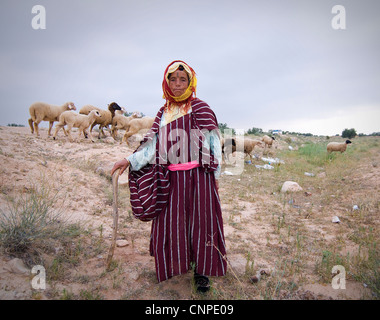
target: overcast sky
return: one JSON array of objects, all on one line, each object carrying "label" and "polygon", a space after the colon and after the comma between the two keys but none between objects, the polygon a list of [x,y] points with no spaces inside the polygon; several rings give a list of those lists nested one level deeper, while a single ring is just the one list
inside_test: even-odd
[{"label": "overcast sky", "polygon": [[[0,125],[11,123],[28,125],[29,106],[37,100],[59,105],[72,100],[78,109],[87,103],[106,109],[109,103],[115,101],[129,111],[139,111],[153,117],[163,104],[161,85],[165,68],[172,60],[183,59],[196,71],[198,79],[197,96],[208,103],[217,115],[218,121],[236,129],[260,128],[264,130],[277,129],[325,135],[340,134],[346,128],[355,128],[358,133],[368,134],[380,130],[380,1],[359,0],[260,0],[214,0],[191,1],[143,0],[74,0],[0,0],[0,61],[1,79]],[[33,5],[42,5],[46,11],[46,29],[33,29],[32,20],[38,13],[32,13]],[[334,29],[331,22],[340,13],[331,13],[334,5],[342,5],[345,10],[345,29]],[[342,26],[343,20],[335,21]]]}]

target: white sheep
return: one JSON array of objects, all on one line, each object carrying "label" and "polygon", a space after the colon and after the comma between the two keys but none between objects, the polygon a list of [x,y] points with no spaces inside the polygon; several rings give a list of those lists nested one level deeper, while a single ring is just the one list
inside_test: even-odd
[{"label": "white sheep", "polygon": [[154,118],[150,117],[145,117],[141,118],[131,119],[126,129],[126,131],[121,142],[125,141],[129,147],[128,138],[133,135],[138,133],[143,130],[149,130],[152,126],[154,122]]},{"label": "white sheep", "polygon": [[264,149],[263,153],[265,153],[267,147],[270,148],[271,148],[271,145],[272,147],[274,140],[275,142],[275,138],[273,137],[269,137],[268,135],[264,135],[261,139],[262,142],[264,142]]},{"label": "white sheep", "polygon": [[265,144],[265,146],[271,147],[275,139],[274,137],[269,137],[268,135],[264,135],[261,139]]},{"label": "white sheep", "polygon": [[115,116],[118,115],[123,115],[127,112],[126,111],[124,107],[121,107],[121,110],[115,110]]},{"label": "white sheep", "polygon": [[252,154],[251,154],[255,147],[255,146],[263,144],[262,143],[262,141],[258,140],[248,139],[250,138],[245,138],[244,141],[244,153],[248,155],[252,161]]},{"label": "white sheep", "polygon": [[[236,151],[236,147],[239,140],[237,140],[234,138],[229,138],[221,140],[222,150],[222,154],[224,155],[224,159],[227,160],[230,153],[232,154]],[[244,150],[244,154],[249,156],[252,161],[252,154],[251,154],[254,149],[255,145],[260,145],[262,142],[259,140],[255,140],[248,138],[244,138],[243,142]]]},{"label": "white sheep", "polygon": [[[86,130],[93,124],[95,120],[102,117],[102,116],[98,110],[92,110],[88,115],[78,114],[72,111],[66,111],[61,114],[59,118],[59,122],[56,126],[56,129],[53,138],[56,139],[57,134],[60,129],[67,125],[67,131],[66,135],[68,135],[71,142],[73,141],[71,134],[71,130],[73,127],[78,128],[79,132],[78,139],[80,138],[82,131],[86,138]],[[94,142],[91,132],[89,132],[90,139]]]},{"label": "white sheep", "polygon": [[98,138],[100,138],[100,132],[104,138],[106,136],[103,130],[103,128],[108,127],[108,125],[112,124],[112,120],[115,115],[115,111],[118,110],[122,110],[120,106],[117,103],[113,102],[108,105],[108,110],[104,110],[100,108],[90,105],[86,105],[81,108],[79,112],[80,114],[84,114],[84,115],[88,114],[92,110],[97,110],[101,114],[101,118],[97,118],[93,124],[92,124],[90,129],[90,133],[92,133],[92,130],[95,125],[99,124],[99,127],[100,131]]},{"label": "white sheep", "polygon": [[118,130],[123,129],[125,130],[129,128],[129,122],[133,119],[138,118],[138,115],[135,111],[132,115],[127,117],[123,115],[119,115],[117,114],[113,117],[112,121],[111,130],[111,134],[114,139],[116,139]]},{"label": "white sheep", "polygon": [[51,136],[51,130],[53,126],[54,121],[59,121],[59,117],[64,111],[71,110],[77,110],[73,102],[67,102],[61,106],[52,105],[47,103],[41,102],[35,102],[29,107],[29,111],[31,118],[28,120],[31,130],[32,135],[36,130],[36,135],[39,136],[38,124],[42,121],[49,121],[49,125],[48,136]]},{"label": "white sheep", "polygon": [[346,142],[340,142],[342,143],[336,142],[332,142],[328,143],[327,147],[327,151],[328,153],[335,152],[339,152],[344,153],[342,152],[346,151],[347,145],[353,143],[349,140],[344,141]]}]

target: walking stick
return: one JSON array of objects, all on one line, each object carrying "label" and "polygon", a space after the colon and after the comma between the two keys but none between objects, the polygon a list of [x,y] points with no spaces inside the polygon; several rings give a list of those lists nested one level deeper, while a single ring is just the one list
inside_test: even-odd
[{"label": "walking stick", "polygon": [[120,169],[116,169],[112,176],[113,201],[113,227],[112,242],[109,251],[106,264],[107,264],[107,270],[109,270],[113,255],[116,243],[118,224],[118,180],[120,173]]}]

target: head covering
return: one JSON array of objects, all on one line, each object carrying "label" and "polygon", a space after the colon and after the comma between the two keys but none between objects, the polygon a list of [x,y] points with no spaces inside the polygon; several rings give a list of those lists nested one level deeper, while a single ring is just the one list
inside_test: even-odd
[{"label": "head covering", "polygon": [[[163,93],[163,97],[167,102],[166,104],[169,109],[171,104],[178,105],[186,104],[187,106],[194,97],[195,98],[197,81],[195,71],[188,65],[184,62],[180,60],[175,60],[167,66],[164,74],[164,78],[162,83]],[[174,96],[173,92],[169,89],[169,75],[177,70],[181,65],[187,74],[189,79],[189,85],[184,94],[178,97]]]}]

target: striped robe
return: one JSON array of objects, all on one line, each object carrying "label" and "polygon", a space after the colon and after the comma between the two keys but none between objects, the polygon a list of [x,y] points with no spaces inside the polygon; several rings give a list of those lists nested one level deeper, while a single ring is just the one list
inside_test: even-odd
[{"label": "striped robe", "polygon": [[[149,165],[136,172],[130,171],[131,204],[133,213],[140,212],[135,216],[141,219],[145,213],[140,213],[146,209],[134,208],[140,204],[136,199],[140,197],[134,182],[141,178],[141,172],[154,171],[153,175],[161,175],[160,186],[151,187],[158,194],[149,196],[157,202],[155,209],[149,208],[147,220],[152,220],[150,247],[150,254],[155,257],[156,273],[158,282],[168,279],[176,275],[187,273],[193,263],[197,273],[208,276],[220,276],[225,275],[227,267],[224,257],[226,253],[221,207],[218,193],[216,189],[214,173],[218,164],[208,149],[204,147],[202,130],[214,130],[219,128],[215,115],[209,106],[199,99],[192,100],[192,112],[183,116],[161,128],[159,126],[164,107],[157,114],[154,125],[144,140],[152,138],[153,134],[159,134],[156,146],[156,163]],[[174,159],[181,163],[191,161],[196,154],[201,166],[190,170],[174,171],[167,170],[167,165]],[[189,139],[185,139],[176,132],[186,132]],[[182,150],[178,158],[178,149]],[[166,201],[164,206],[161,201]]]}]

